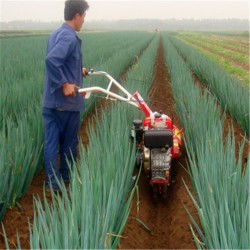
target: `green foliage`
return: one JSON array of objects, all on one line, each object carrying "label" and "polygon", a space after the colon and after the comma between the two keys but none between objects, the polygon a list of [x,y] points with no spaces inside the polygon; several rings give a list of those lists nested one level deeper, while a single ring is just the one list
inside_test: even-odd
[{"label": "green foliage", "polygon": [[238,80],[229,76],[224,70],[220,68],[218,64],[210,60],[206,57],[200,54],[194,49],[184,44],[180,41],[172,37],[171,40],[174,45],[185,59],[190,67],[195,73],[207,86],[210,91],[214,94],[221,105],[232,117],[239,125],[246,134],[249,134],[249,90],[244,87]]},{"label": "green foliage", "polygon": [[0,148],[1,155],[0,160],[0,181],[1,185],[0,200],[0,220],[2,220],[7,207],[15,205],[16,201],[24,196],[28,189],[34,176],[42,167],[42,150],[43,132],[41,114],[41,93],[43,81],[42,77],[44,69],[43,61],[44,53],[42,47],[45,41],[44,38],[33,37],[31,38],[5,39],[1,39],[1,80],[0,85],[1,89],[0,96],[0,137],[1,141]]},{"label": "green foliage", "polygon": [[249,46],[247,37],[245,37],[243,33],[238,34],[238,36],[232,37],[227,36],[223,36],[218,33],[211,33],[195,32],[182,32],[177,34],[176,33],[176,37],[196,49],[202,54],[217,62],[227,72],[231,75],[241,80],[244,84],[248,85],[250,80],[249,75]]},{"label": "green foliage", "polygon": [[[242,159],[244,141],[243,140],[239,151],[238,160],[235,153],[236,149],[235,141],[233,135],[229,132],[226,142],[223,137],[224,115],[221,119],[220,111],[215,98],[207,90],[203,94],[197,85],[194,85],[191,73],[188,66],[180,56],[170,40],[166,35],[165,38],[166,60],[170,73],[174,97],[176,104],[176,108],[185,131],[185,142],[187,150],[189,162],[189,172],[195,192],[195,195],[188,191],[197,209],[200,221],[200,223],[196,222],[190,213],[189,214],[195,229],[191,228],[198,249],[246,249],[250,245],[249,211],[250,207],[249,198],[249,165],[243,166]],[[241,168],[246,167],[244,172]],[[200,224],[202,228],[197,225]]]},{"label": "green foliage", "polygon": [[[131,116],[125,108],[120,105],[113,108],[111,112],[106,112],[101,121],[96,121],[97,129],[90,128],[89,132],[91,139],[87,152],[82,145],[80,153],[81,157],[77,165],[73,166],[72,177],[69,193],[66,190],[64,184],[62,184],[62,196],[53,195],[53,200],[51,206],[45,197],[45,211],[40,200],[35,201],[38,213],[34,220],[33,229],[31,235],[31,249],[37,248],[62,249],[94,249],[115,248],[114,245],[117,245],[117,240],[125,224],[129,211],[130,204],[133,192],[130,194],[131,189],[135,183],[132,177],[135,158],[135,150],[133,145],[130,145],[129,139],[124,140],[124,134],[129,135],[130,128],[127,124],[128,120],[131,121]],[[118,132],[122,127],[123,133]]]},{"label": "green foliage", "polygon": [[[91,68],[97,71],[106,71],[116,79],[121,76],[134,63],[136,59],[145,49],[153,38],[153,34],[142,32],[112,32],[110,33],[99,33],[95,36],[85,37],[82,38],[87,40],[85,42],[94,46],[93,52],[89,53],[90,50],[84,49],[86,56],[87,54],[86,62],[88,62],[88,58],[92,58]],[[92,77],[94,76],[86,78],[84,82],[84,86],[101,86],[103,87],[108,85],[107,79],[103,77]],[[94,96],[86,101],[86,109],[82,116],[83,119],[92,109],[97,99]],[[126,39],[129,35],[130,39]]]}]

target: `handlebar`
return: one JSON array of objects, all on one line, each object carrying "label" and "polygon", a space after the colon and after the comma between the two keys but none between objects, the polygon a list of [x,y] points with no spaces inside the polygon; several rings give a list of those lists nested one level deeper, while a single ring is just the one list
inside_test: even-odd
[{"label": "handlebar", "polygon": [[110,80],[108,87],[105,89],[104,89],[100,87],[94,87],[82,88],[78,89],[78,92],[81,93],[86,93],[85,96],[86,99],[90,96],[91,92],[102,92],[106,94],[106,98],[108,99],[110,95],[116,99],[120,99],[121,96],[116,94],[111,91],[111,88],[112,84],[115,84],[118,89],[122,91],[126,96],[127,98],[122,97],[122,100],[129,100],[134,99],[132,95],[118,82],[110,75],[107,72],[103,71],[95,71],[91,68],[90,68],[87,73],[88,76],[92,76],[97,75],[101,76],[101,75],[106,77],[106,78]]},{"label": "handlebar", "polygon": [[[152,112],[143,99],[137,91],[132,95],[118,82],[110,75],[107,72],[103,71],[95,71],[92,69],[90,69],[87,75],[100,75],[104,76],[108,79],[110,80],[108,87],[106,89],[97,86],[93,87],[82,88],[78,89],[78,92],[82,94],[85,98],[86,99],[90,97],[91,93],[96,92],[101,92],[105,94],[106,95],[106,99],[117,100],[123,101],[128,103],[129,104],[139,108],[144,112],[147,117],[151,115],[153,113]],[[122,95],[118,93],[114,93],[111,89],[112,84],[113,84],[125,95]]]},{"label": "handlebar", "polygon": [[107,77],[109,79],[113,81],[114,81],[116,80],[107,73],[108,72],[102,71],[93,71],[95,70],[91,68],[87,71],[87,75],[89,76],[94,75],[103,75]]},{"label": "handlebar", "polygon": [[91,67],[87,72],[87,75],[91,75],[94,71]]}]

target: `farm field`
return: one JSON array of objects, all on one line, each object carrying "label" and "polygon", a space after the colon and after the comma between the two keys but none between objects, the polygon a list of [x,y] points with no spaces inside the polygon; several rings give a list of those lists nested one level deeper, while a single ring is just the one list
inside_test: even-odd
[{"label": "farm field", "polygon": [[[134,195],[131,199],[132,208],[129,213],[130,199],[126,200],[122,204],[126,211],[120,210],[116,215],[118,219],[122,213],[125,221],[117,232],[119,237],[113,237],[109,247],[121,249],[145,248],[178,249],[192,249],[198,246],[197,241],[190,228],[191,221],[187,209],[206,236],[210,234],[203,228],[204,222],[190,196],[188,189],[200,206],[202,206],[202,197],[194,183],[199,183],[191,176],[196,174],[193,167],[195,158],[199,159],[199,154],[193,157],[190,147],[194,144],[193,152],[196,144],[200,143],[198,139],[189,139],[193,136],[188,127],[188,111],[182,113],[181,108],[188,105],[184,96],[184,92],[193,92],[192,87],[188,87],[190,91],[177,91],[174,86],[178,87],[177,82],[189,81],[188,77],[181,78],[184,71],[175,75],[176,69],[172,60],[177,56],[171,56],[172,46],[176,45],[166,33],[153,34],[149,33],[112,32],[112,33],[95,33],[84,35],[84,46],[85,62],[98,70],[105,70],[118,79],[132,92],[138,89],[153,111],[162,111],[172,117],[175,124],[179,127],[184,129],[184,135],[186,142],[183,146],[180,160],[174,163],[174,178],[175,182],[170,189],[166,203],[161,201],[156,204],[152,202],[152,196],[148,180],[142,172],[138,181],[138,192],[133,188]],[[45,201],[49,204],[56,204],[61,201],[49,195],[43,195],[43,184],[45,176],[42,166],[41,146],[39,146],[36,157],[41,157],[37,162],[37,168],[29,179],[26,187],[17,200],[11,199],[11,205],[4,214],[2,220],[10,248],[17,248],[17,230],[22,248],[31,248],[28,218],[34,228],[40,221],[34,216],[34,210],[39,209],[39,201],[34,202],[34,197],[40,201]],[[223,118],[224,109],[217,96],[218,103],[214,101],[212,91],[206,94],[207,84],[194,73],[191,77],[191,83],[202,93],[200,98],[211,99],[211,104],[218,106],[218,113],[224,121],[217,126],[222,128],[226,146],[231,125],[234,129],[233,133],[235,140],[231,146],[231,154],[240,159],[238,163],[232,159],[226,161],[224,168],[232,164],[233,174],[242,177],[234,171],[244,166],[246,175],[249,170],[249,163],[245,165],[245,160],[249,157],[248,146],[244,139],[248,125],[243,119],[239,122],[230,115],[230,109],[225,110],[229,113]],[[4,80],[11,83],[14,91],[21,91],[15,85],[15,80],[20,79],[19,84],[29,85],[33,83],[35,78],[39,79],[39,87],[33,89],[30,95],[34,96],[35,112],[23,118],[29,118],[36,114],[35,119],[39,119],[39,108],[43,82],[43,58],[46,45],[46,39],[37,37],[33,41],[31,37],[21,43],[19,49],[32,47],[39,42],[39,46],[34,50],[33,55],[37,55],[38,61],[31,58],[24,60],[36,65],[35,76],[30,77],[30,65],[11,75],[7,75],[8,69],[6,65]],[[94,147],[92,141],[95,137],[95,133],[88,127],[97,128],[104,125],[104,131],[108,131],[103,123],[111,113],[119,112],[112,103],[95,98],[95,102],[89,102],[87,106],[88,111],[83,115],[83,120],[79,135],[82,139],[83,145],[89,152],[89,161],[96,153],[91,156]],[[21,99],[17,100],[23,108],[16,112],[11,113],[11,101],[6,112],[15,124],[19,125],[20,113],[23,117],[30,103]],[[127,104],[122,104],[122,110],[127,122],[134,114],[130,105],[123,111],[123,108]],[[216,131],[212,122],[203,130],[205,141],[214,138],[208,133],[209,129]],[[0,41],[8,53],[16,46],[14,40],[10,40],[4,44]],[[4,230],[0,228],[0,249],[5,248]],[[199,115],[193,119],[195,123],[202,119],[202,113],[206,113],[205,109],[198,113],[199,109],[193,111]],[[117,145],[126,149],[126,141],[123,133]],[[248,190],[250,185],[244,186],[245,181],[243,172],[242,184],[237,191],[239,194],[244,187]],[[207,248],[217,245],[209,245],[208,240],[201,234],[202,241],[207,243]],[[42,136],[42,127],[38,121],[38,130],[34,130],[34,134],[40,132]],[[243,235],[242,244],[248,244],[250,239]],[[13,59],[16,65],[19,59],[17,49]],[[123,131],[129,131],[131,123],[123,125]],[[1,112],[6,107],[7,100],[1,102]],[[92,79],[87,79],[85,85],[91,85],[95,84]],[[10,67],[13,62],[6,56],[5,61]],[[107,143],[106,148],[111,154],[111,144]],[[133,163],[128,170],[132,178]],[[42,143],[42,137],[38,137],[35,143]],[[211,169],[215,172],[217,166],[212,163]],[[215,188],[211,179],[210,190]],[[32,244],[36,244],[35,231]],[[121,166],[117,166],[117,172],[122,171]],[[1,147],[1,158],[5,152]],[[5,124],[4,115],[0,120]],[[236,82],[241,90],[241,82]],[[81,151],[79,156],[87,156]],[[113,206],[118,206],[113,198]],[[0,166],[0,175],[4,174]],[[51,231],[54,227],[48,223]],[[87,51],[94,51],[90,56]],[[246,224],[244,229],[250,230]],[[123,194],[128,197],[130,192]],[[225,61],[228,57],[224,53]],[[215,147],[221,143],[217,141]],[[3,164],[4,157],[0,160]],[[249,116],[249,110],[245,116]],[[228,154],[226,150],[223,156]],[[3,191],[7,187],[1,187]],[[247,209],[247,205],[241,209]],[[242,220],[246,219],[242,214]],[[177,67],[181,68],[180,62]],[[243,145],[241,150],[239,144]],[[2,133],[0,138],[4,138]],[[217,162],[221,161],[217,157]],[[231,47],[235,46],[234,42]],[[36,219],[36,223],[32,220]],[[1,129],[5,128],[6,124]]]},{"label": "farm field", "polygon": [[197,49],[202,53],[206,55],[217,62],[231,75],[236,77],[241,80],[244,84],[248,85],[250,81],[249,48],[249,33],[245,32],[239,33],[215,33],[209,32],[205,33],[189,32],[179,32],[176,37],[180,39],[189,45]]}]

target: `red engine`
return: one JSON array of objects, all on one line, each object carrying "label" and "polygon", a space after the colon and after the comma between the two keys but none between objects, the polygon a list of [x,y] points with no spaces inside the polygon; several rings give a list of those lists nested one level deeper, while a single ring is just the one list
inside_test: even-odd
[{"label": "red engine", "polygon": [[171,180],[172,160],[176,158],[180,157],[181,151],[180,153],[181,137],[181,132],[176,126],[172,124],[171,118],[164,114],[156,112],[153,113],[146,104],[141,97],[137,91],[134,95],[133,95],[140,105],[139,104],[139,108],[142,109],[146,117],[144,121],[138,120],[134,120],[132,132],[132,136],[136,136],[136,140],[139,151],[137,163],[142,162],[144,170],[150,178],[150,183],[153,188],[154,196],[155,198],[158,194],[162,194],[163,198],[166,198],[167,188],[171,184]]},{"label": "red engine", "polygon": [[[166,115],[159,113],[155,112],[154,114],[149,117],[146,118],[143,123],[144,131],[153,130],[166,130],[171,131],[172,134],[173,144],[171,147],[171,150],[172,158],[178,158],[180,155],[180,146],[182,142],[181,139],[181,132],[176,126],[172,124],[172,122],[171,118]],[[159,140],[159,138],[156,138],[156,140]],[[162,135],[163,137],[165,136],[163,135]]]}]

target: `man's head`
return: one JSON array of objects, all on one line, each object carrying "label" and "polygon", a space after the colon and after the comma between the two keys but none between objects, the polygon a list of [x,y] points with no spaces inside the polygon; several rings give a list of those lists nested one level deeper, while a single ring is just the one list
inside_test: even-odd
[{"label": "man's head", "polygon": [[75,30],[77,31],[81,31],[80,30],[84,21],[85,15],[86,15],[86,11],[89,7],[88,3],[84,0],[66,0],[65,4],[64,13],[64,18],[66,22],[70,22]]}]

